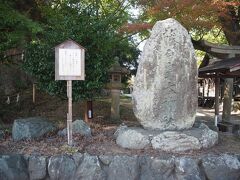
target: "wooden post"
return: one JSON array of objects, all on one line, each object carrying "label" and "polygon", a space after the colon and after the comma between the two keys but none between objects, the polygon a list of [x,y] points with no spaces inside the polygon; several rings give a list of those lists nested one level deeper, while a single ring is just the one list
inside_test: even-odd
[{"label": "wooden post", "polygon": [[205,93],[205,79],[203,79],[203,99],[204,101]]},{"label": "wooden post", "polygon": [[66,80],[67,82],[67,90],[68,104],[67,123],[68,145],[72,145],[73,141],[72,136],[72,80],[85,80],[85,48],[80,45],[74,41],[72,40],[67,40],[62,43],[56,46],[55,49],[55,80]]},{"label": "wooden post", "polygon": [[85,104],[84,110],[85,108],[84,112],[85,118],[84,118],[86,123],[89,123],[88,112],[88,102],[86,99]]},{"label": "wooden post", "polygon": [[88,123],[89,123],[89,120],[93,118],[93,113],[92,100],[88,100],[90,101],[86,100],[85,103],[85,113],[84,111],[85,117],[85,122]]},{"label": "wooden post", "polygon": [[72,82],[73,81],[69,80],[67,82],[67,88],[68,104],[68,108],[67,121],[67,125],[68,141],[68,145],[72,146]]},{"label": "wooden post", "polygon": [[219,114],[219,95],[220,83],[220,79],[221,78],[217,77],[215,79],[215,126],[217,126]]},{"label": "wooden post", "polygon": [[208,77],[208,81],[206,82],[208,82],[207,87],[207,97],[209,97],[209,93],[210,85],[210,79]]},{"label": "wooden post", "polygon": [[36,92],[36,85],[37,84],[33,83],[33,98],[32,96],[33,100],[33,103],[35,103],[35,102],[36,98],[35,100]]}]

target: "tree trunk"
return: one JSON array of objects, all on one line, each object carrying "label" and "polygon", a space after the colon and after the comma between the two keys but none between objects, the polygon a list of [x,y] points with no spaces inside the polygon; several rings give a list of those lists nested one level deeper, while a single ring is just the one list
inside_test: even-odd
[{"label": "tree trunk", "polygon": [[[219,16],[219,19],[221,23],[222,27],[223,30],[227,40],[230,45],[240,45],[240,30],[239,19],[239,15],[235,7],[231,5],[230,4],[227,8],[227,11],[221,16]],[[239,11],[239,6],[238,9]]]}]

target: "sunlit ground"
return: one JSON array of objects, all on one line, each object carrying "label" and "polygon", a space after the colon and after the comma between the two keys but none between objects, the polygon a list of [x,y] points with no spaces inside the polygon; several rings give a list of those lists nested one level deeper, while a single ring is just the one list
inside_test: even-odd
[{"label": "sunlit ground", "polygon": [[[196,117],[198,119],[208,120],[213,122],[214,120],[215,111],[214,108],[206,108],[198,107]],[[234,123],[239,123],[240,125],[240,110],[236,110],[238,111],[232,111],[231,114],[231,121],[236,122]],[[222,118],[222,107],[220,107],[219,119],[221,120]]]}]

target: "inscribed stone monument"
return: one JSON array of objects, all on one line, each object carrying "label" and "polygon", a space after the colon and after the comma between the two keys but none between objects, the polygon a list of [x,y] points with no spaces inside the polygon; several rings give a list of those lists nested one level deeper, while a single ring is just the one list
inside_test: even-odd
[{"label": "inscribed stone monument", "polygon": [[197,105],[197,65],[193,47],[190,36],[185,28],[180,23],[173,19],[167,19],[162,21],[158,21],[154,26],[150,37],[146,43],[142,55],[135,80],[133,92],[134,112],[142,126],[146,129],[167,130],[177,130],[188,129],[192,127],[195,120],[195,117]]}]

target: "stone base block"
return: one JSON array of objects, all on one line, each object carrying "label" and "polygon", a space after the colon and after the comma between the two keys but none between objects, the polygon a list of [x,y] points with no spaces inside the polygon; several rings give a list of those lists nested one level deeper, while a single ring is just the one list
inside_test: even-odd
[{"label": "stone base block", "polygon": [[208,128],[208,126],[202,123],[199,127],[195,127],[191,129],[187,130],[177,131],[156,131],[146,130],[142,128],[130,128],[126,126],[122,126],[118,128],[115,134],[116,136],[116,143],[120,146],[125,148],[134,149],[142,149],[151,146],[155,149],[163,150],[163,151],[175,153],[179,153],[194,150],[199,150],[204,148],[208,148],[214,146],[218,141],[218,133]]}]

